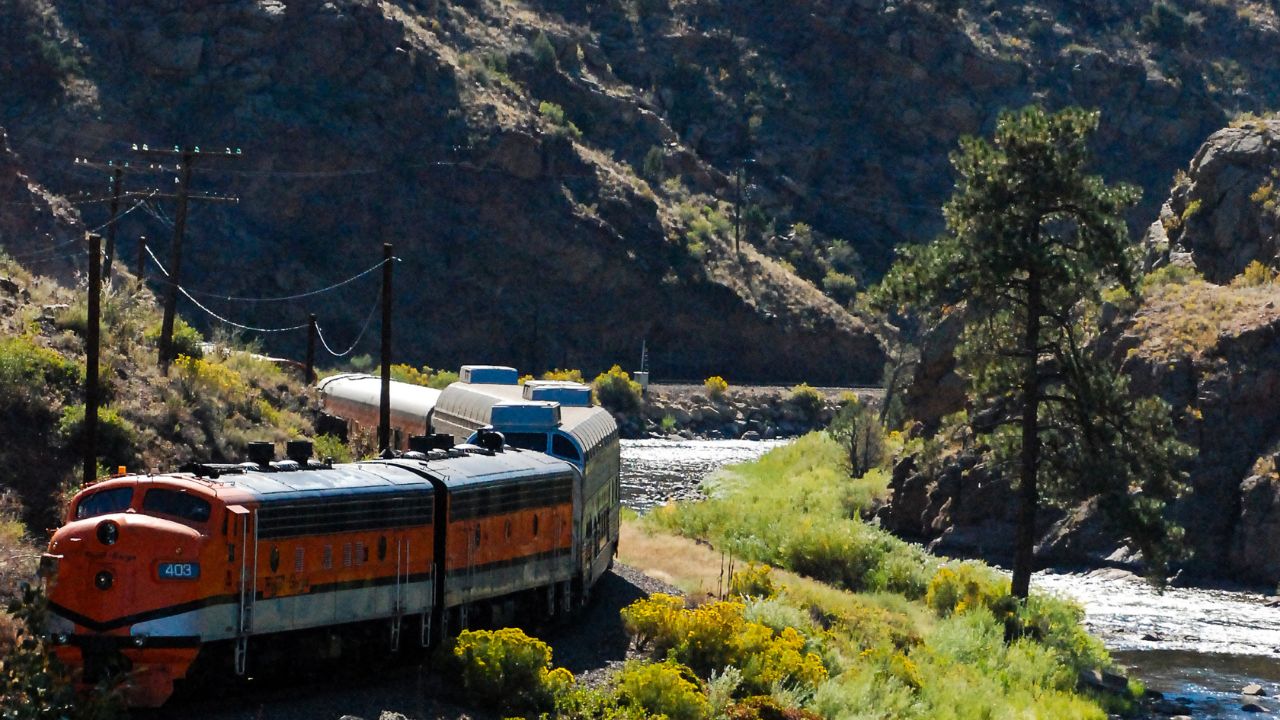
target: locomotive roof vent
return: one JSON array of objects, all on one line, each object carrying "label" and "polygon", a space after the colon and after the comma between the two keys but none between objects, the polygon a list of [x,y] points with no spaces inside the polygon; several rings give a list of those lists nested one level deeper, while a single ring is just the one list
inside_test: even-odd
[{"label": "locomotive roof vent", "polygon": [[302,468],[307,468],[313,451],[313,445],[311,441],[303,439],[298,440],[291,440],[286,443],[286,457],[298,464]]},{"label": "locomotive roof vent", "polygon": [[525,400],[536,401],[551,401],[560,403],[564,407],[592,407],[591,388],[586,384],[570,381],[529,380],[523,385],[523,396]]},{"label": "locomotive roof vent", "polygon": [[268,469],[274,457],[274,443],[270,442],[249,442],[247,449],[247,454],[250,462],[254,463],[264,469]]},{"label": "locomotive roof vent", "polygon": [[482,365],[465,365],[460,368],[459,375],[459,380],[464,383],[473,384],[518,385],[518,372],[515,368],[504,366]]}]

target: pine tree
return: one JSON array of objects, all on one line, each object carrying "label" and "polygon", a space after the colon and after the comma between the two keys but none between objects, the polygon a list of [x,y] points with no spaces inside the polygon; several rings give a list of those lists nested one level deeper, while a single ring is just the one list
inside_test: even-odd
[{"label": "pine tree", "polygon": [[1164,504],[1181,489],[1179,464],[1187,449],[1175,440],[1166,405],[1155,399],[1132,399],[1123,378],[1088,349],[1092,334],[1089,316],[1102,288],[1115,282],[1136,294],[1136,248],[1129,242],[1123,214],[1139,200],[1139,190],[1127,185],[1108,186],[1101,178],[1087,173],[1089,136],[1097,128],[1098,114],[1073,107],[1053,114],[1033,107],[1001,114],[992,140],[965,137],[951,159],[957,175],[956,190],[944,207],[946,232],[929,244],[904,248],[878,290],[878,297],[904,308],[931,309],[963,307],[965,330],[957,355],[977,408],[1000,408],[1003,419],[987,439],[998,466],[1018,480],[1018,511],[1012,586],[1015,596],[1027,598],[1033,568],[1036,518],[1042,499],[1067,500],[1101,495],[1101,507],[1143,552],[1151,574],[1161,576],[1180,532],[1164,520]]}]

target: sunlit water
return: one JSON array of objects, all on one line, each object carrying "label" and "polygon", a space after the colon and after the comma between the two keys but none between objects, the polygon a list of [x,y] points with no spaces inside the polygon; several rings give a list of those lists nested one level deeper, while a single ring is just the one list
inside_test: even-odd
[{"label": "sunlit water", "polygon": [[771,440],[767,441],[662,439],[658,440],[623,440],[621,471],[622,501],[625,506],[642,512],[672,499],[687,499],[699,496],[698,484],[710,473],[724,465],[754,460],[769,450],[784,444],[786,440]]},{"label": "sunlit water", "polygon": [[[1253,593],[1198,589],[1172,588],[1161,595],[1139,579],[1112,570],[1083,574],[1037,573],[1032,586],[1075,598],[1085,607],[1087,628],[1105,641],[1119,663],[1127,667],[1151,689],[1161,691],[1169,700],[1188,703],[1193,717],[1233,719],[1257,716],[1241,710],[1245,701],[1239,693],[1246,684],[1260,683],[1269,696],[1255,700],[1273,713],[1280,709],[1280,608],[1268,607],[1268,597]],[[698,484],[710,473],[724,465],[752,460],[786,441],[635,440],[622,442],[622,480],[624,504],[641,512],[670,499],[698,497]]]},{"label": "sunlit water", "polygon": [[1086,626],[1112,649],[1117,661],[1126,666],[1150,688],[1189,703],[1194,717],[1215,718],[1255,717],[1242,709],[1245,701],[1239,691],[1251,682],[1261,684],[1269,697],[1257,699],[1256,703],[1274,713],[1280,706],[1274,698],[1280,694],[1280,609],[1268,605],[1270,598],[1256,593],[1171,587],[1162,594],[1136,577],[1105,570],[1086,574],[1036,574],[1032,586],[1073,597],[1086,608]]}]

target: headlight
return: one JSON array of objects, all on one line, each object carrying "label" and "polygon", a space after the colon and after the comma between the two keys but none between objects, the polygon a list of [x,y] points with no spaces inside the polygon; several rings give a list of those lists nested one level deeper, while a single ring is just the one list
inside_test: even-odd
[{"label": "headlight", "polygon": [[109,590],[113,586],[114,578],[112,573],[104,570],[96,574],[94,580],[94,586],[103,591]]},{"label": "headlight", "polygon": [[116,543],[119,537],[119,525],[109,519],[98,524],[96,531],[96,536],[101,543],[108,546]]}]

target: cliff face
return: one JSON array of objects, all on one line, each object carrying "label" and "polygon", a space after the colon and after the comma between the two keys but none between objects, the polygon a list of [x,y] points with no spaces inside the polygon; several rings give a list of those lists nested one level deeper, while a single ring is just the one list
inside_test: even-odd
[{"label": "cliff face", "polygon": [[[376,262],[382,241],[395,242],[400,257],[398,351],[410,362],[502,361],[530,368],[560,365],[600,366],[634,357],[645,340],[658,374],[846,382],[877,379],[884,355],[859,321],[816,289],[848,303],[854,282],[874,280],[899,243],[926,239],[940,228],[939,205],[951,189],[946,156],[961,135],[989,129],[999,109],[1034,102],[1100,107],[1104,115],[1098,150],[1107,175],[1145,186],[1150,217],[1172,171],[1229,113],[1274,105],[1280,75],[1274,14],[1250,3],[1212,3],[1162,15],[1152,6],[1101,0],[1079,3],[653,0],[401,1],[149,0],[127,3],[15,0],[0,10],[7,57],[0,59],[0,116],[37,180],[61,193],[104,191],[103,177],[70,169],[72,156],[127,157],[128,142],[243,147],[241,162],[198,164],[195,188],[241,195],[239,207],[201,206],[191,215],[190,285],[231,295],[289,295],[353,273]],[[252,325],[291,325],[314,310],[339,345],[361,327],[374,289],[359,285],[314,307],[271,308],[220,305],[213,309]],[[126,241],[145,233],[162,252],[172,205],[155,201],[122,224]],[[132,189],[170,184],[171,173],[129,179]],[[271,338],[276,352],[299,352],[301,337]],[[102,206],[86,205],[86,218],[100,223]],[[743,257],[729,250],[735,234],[743,237]],[[734,205],[745,207],[735,232]]]}]

